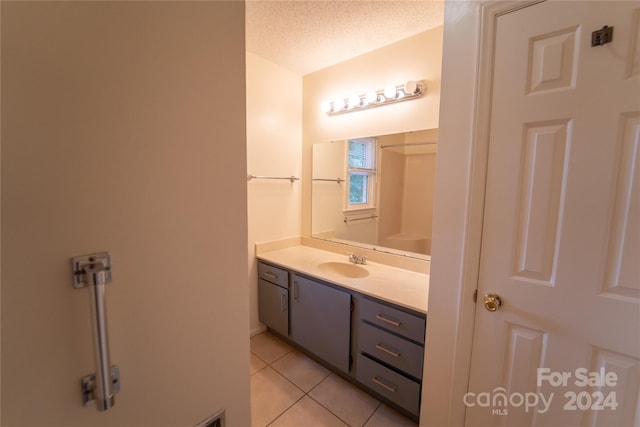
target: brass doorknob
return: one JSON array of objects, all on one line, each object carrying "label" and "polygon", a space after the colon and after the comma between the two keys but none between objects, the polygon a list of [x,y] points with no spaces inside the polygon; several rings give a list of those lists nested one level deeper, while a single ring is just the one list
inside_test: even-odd
[{"label": "brass doorknob", "polygon": [[493,293],[489,293],[484,295],[483,301],[486,309],[491,312],[494,312],[500,308],[503,304],[501,297],[498,295]]}]

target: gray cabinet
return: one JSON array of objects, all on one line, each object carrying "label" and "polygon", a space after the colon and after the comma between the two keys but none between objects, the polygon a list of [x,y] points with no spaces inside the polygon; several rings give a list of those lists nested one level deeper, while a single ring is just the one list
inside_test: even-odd
[{"label": "gray cabinet", "polygon": [[365,386],[416,416],[419,416],[426,320],[423,316],[399,308],[367,297],[360,297],[359,302],[359,319],[356,348],[357,354],[356,379]]},{"label": "gray cabinet", "polygon": [[289,326],[289,322],[288,271],[263,263],[259,263],[258,270],[259,279],[258,286],[258,290],[259,320],[273,330],[278,333],[284,336],[288,336]]},{"label": "gray cabinet", "polygon": [[259,264],[259,319],[272,330],[332,366],[334,370],[343,373],[364,388],[395,406],[403,409],[417,419],[419,415],[426,321],[425,315],[292,271],[261,262]]},{"label": "gray cabinet", "polygon": [[291,273],[290,316],[290,337],[293,341],[312,353],[345,373],[349,372],[350,350],[351,296],[349,292],[295,273]]}]

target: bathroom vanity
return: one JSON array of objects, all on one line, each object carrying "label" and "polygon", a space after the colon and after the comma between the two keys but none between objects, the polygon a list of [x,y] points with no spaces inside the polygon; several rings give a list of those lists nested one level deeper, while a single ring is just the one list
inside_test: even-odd
[{"label": "bathroom vanity", "polygon": [[370,262],[366,265],[358,265],[348,262],[348,256],[304,246],[297,246],[259,254],[258,268],[259,319],[272,331],[343,376],[387,403],[401,409],[415,418],[419,416],[429,275]]}]

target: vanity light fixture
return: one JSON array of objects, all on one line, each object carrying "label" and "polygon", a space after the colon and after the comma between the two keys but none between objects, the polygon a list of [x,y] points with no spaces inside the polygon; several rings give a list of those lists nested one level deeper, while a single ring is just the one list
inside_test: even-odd
[{"label": "vanity light fixture", "polygon": [[321,110],[330,116],[350,112],[357,111],[403,101],[419,98],[426,92],[423,81],[408,81],[404,84],[395,86],[391,85],[382,90],[375,91],[371,91],[361,94],[343,98],[339,98],[333,101],[322,102]]}]

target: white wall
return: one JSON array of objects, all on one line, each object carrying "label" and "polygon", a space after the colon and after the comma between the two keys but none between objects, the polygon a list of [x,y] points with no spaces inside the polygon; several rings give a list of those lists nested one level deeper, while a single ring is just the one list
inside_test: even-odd
[{"label": "white wall", "polygon": [[[255,175],[274,176],[301,176],[302,103],[302,78],[294,73],[256,55],[247,52],[247,172]],[[248,184],[248,232],[250,308],[250,332],[254,334],[263,328],[258,320],[257,287],[257,264],[255,260],[255,243],[277,240],[300,236],[301,230],[301,181],[294,182],[277,180],[250,180]]]},{"label": "white wall", "polygon": [[[442,28],[439,27],[310,74],[304,76],[303,81],[303,149],[302,153],[303,179],[303,196],[302,227],[303,235],[311,236],[311,155],[313,143],[335,140],[437,128],[438,124],[440,96],[440,74],[442,50]],[[400,84],[408,80],[424,80],[426,85],[426,94],[421,98],[401,103],[330,117],[320,110],[321,102],[354,93],[363,93],[368,89],[379,90],[390,84]]]},{"label": "white wall", "polygon": [[476,80],[478,49],[478,34],[481,3],[474,0],[446,1],[445,14],[442,79],[442,100],[441,104],[432,247],[432,261],[430,283],[423,391],[420,424],[424,426],[456,426],[464,424],[464,406],[462,398],[467,388],[472,326],[474,307],[471,288],[463,295],[463,284],[467,281],[465,265],[477,264],[477,257],[467,259],[469,248],[465,247],[469,230],[469,196],[471,189],[471,162],[473,134],[475,97],[478,89]]},{"label": "white wall", "polygon": [[[224,407],[228,426],[250,426],[246,202],[244,4],[239,2],[2,2],[2,423],[6,426],[191,426]],[[70,257],[105,250],[113,252],[113,282],[106,287],[112,363],[120,365],[122,390],[113,409],[103,413],[81,405],[80,377],[94,372],[88,289],[76,290],[71,287]]]}]

